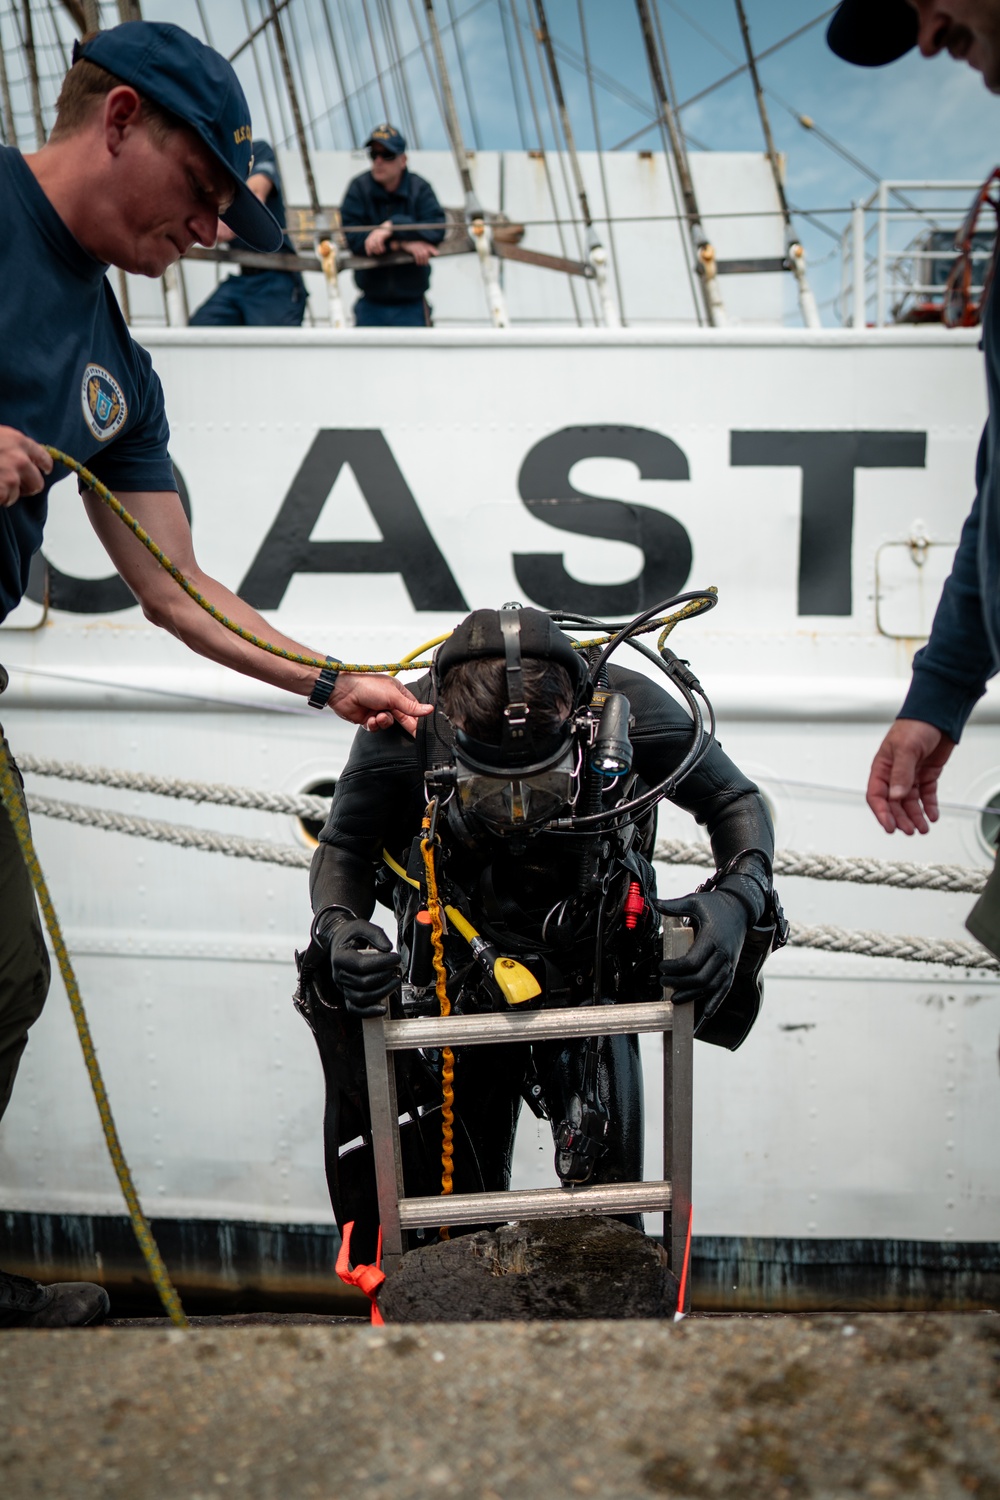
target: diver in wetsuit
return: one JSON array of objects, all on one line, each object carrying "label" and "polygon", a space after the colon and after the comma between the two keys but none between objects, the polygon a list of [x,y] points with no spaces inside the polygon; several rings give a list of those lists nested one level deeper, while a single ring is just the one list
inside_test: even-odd
[{"label": "diver in wetsuit", "polygon": [[[568,1007],[660,998],[663,983],[673,986],[675,1001],[697,1003],[697,1029],[707,1039],[738,1046],[757,1011],[759,991],[749,1020],[714,1035],[750,933],[763,956],[782,922],[771,887],[772,826],[761,795],[677,701],[644,675],[614,666],[597,671],[546,613],[507,605],[472,613],[437,651],[433,672],[412,686],[417,698],[437,705],[412,738],[401,731],[356,736],[311,867],[312,941],[302,960],[297,1004],[314,1031],[326,1075],[325,1145],[328,1183],[338,1225],[354,1220],[353,1259],[374,1259],[377,1219],[361,1028],[354,1017],[383,1012],[387,1000],[397,1014],[437,1013],[419,832],[429,799],[436,801],[436,871],[442,901],[453,909],[443,947],[453,1011],[498,1010],[513,1002]],[[455,1049],[455,1192],[507,1189],[521,1100],[552,1125],[556,1172],[565,1185],[642,1179],[642,1085],[637,1036],[601,1036],[597,1014],[594,1038],[557,1042]],[[441,1186],[441,1066],[439,1053],[401,1053],[397,1064],[400,1110],[411,1117],[401,1132],[407,1194],[434,1195]],[[699,894],[657,902],[652,857],[658,796],[665,794],[707,827],[719,872]],[[696,935],[685,958],[663,965],[659,914],[688,917]],[[377,899],[395,909],[399,951],[370,919]],[[497,954],[516,961],[522,984],[516,994],[491,973]],[[470,924],[489,947],[477,958],[467,938]]]}]

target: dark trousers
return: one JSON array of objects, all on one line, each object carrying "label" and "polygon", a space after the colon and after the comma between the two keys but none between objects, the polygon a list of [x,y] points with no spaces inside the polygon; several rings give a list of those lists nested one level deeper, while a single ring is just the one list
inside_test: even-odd
[{"label": "dark trousers", "polygon": [[[32,885],[12,825],[4,807],[0,802],[0,1119],[10,1098],[19,1062],[27,1042],[27,1031],[41,1013],[48,990],[50,967]],[[7,747],[0,727],[0,742]]]},{"label": "dark trousers", "polygon": [[381,303],[375,302],[363,295],[354,305],[356,327],[420,327],[431,326],[430,308],[425,298],[399,303]]},{"label": "dark trousers", "polygon": [[298,273],[262,271],[251,275],[233,275],[221,283],[214,292],[190,318],[190,326],[300,326],[304,316],[307,293],[302,278]]}]

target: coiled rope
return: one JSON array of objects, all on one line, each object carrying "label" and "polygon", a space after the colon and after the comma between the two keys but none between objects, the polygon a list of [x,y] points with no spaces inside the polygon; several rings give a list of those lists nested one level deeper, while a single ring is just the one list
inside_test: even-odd
[{"label": "coiled rope", "polygon": [[32,840],[25,802],[15,768],[4,741],[0,736],[0,797],[12,825],[43,914],[67,993],[110,1156],[128,1211],[133,1231],[164,1309],[176,1326],[186,1329],[189,1325],[178,1295],[171,1281],[142,1208],[118,1135],[77,981],[50,895]]},{"label": "coiled rope", "polygon": [[[436,878],[434,847],[437,840],[431,833],[436,807],[432,802],[428,807],[422,820],[421,850],[423,855],[428,909],[431,919],[431,936],[436,995],[441,1017],[451,1015],[451,1002],[447,992],[447,977],[443,952],[444,919]],[[454,1052],[445,1045],[441,1050],[442,1076],[442,1196],[453,1192],[454,1114]],[[441,1239],[450,1239],[448,1226],[441,1226],[439,1232]]]}]

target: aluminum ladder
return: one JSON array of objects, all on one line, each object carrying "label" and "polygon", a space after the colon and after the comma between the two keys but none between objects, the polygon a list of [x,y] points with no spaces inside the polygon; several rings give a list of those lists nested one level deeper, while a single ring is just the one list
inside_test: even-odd
[{"label": "aluminum ladder", "polygon": [[[673,1006],[667,987],[661,1001],[594,1007],[397,1019],[377,1015],[363,1020],[363,1029],[384,1270],[390,1276],[403,1256],[403,1232],[423,1227],[509,1221],[516,1218],[561,1218],[629,1212],[662,1212],[664,1216],[664,1240],[671,1269],[679,1278],[685,1250],[691,1200],[694,1005]],[[455,1047],[657,1031],[663,1033],[663,1180],[406,1198],[404,1191],[395,1070],[392,1053],[421,1048]],[[692,929],[673,919],[666,919],[663,936],[664,958],[679,958],[692,943]]]}]

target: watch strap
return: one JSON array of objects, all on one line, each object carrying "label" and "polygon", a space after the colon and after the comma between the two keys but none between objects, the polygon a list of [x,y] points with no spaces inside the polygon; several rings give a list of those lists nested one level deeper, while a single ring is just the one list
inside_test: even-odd
[{"label": "watch strap", "polygon": [[308,699],[308,706],[320,710],[327,707],[339,676],[340,664],[338,660],[333,658],[328,658],[326,664],[321,670]]}]

